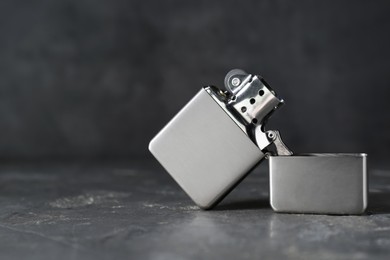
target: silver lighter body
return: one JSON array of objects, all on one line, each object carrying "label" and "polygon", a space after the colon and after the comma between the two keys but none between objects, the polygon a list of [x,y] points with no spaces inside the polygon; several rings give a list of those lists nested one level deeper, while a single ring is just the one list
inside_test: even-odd
[{"label": "silver lighter body", "polygon": [[264,153],[256,146],[223,110],[205,89],[201,89],[198,93],[160,132],[150,143],[149,149],[156,158],[197,205],[203,208],[210,208],[216,203],[258,163],[264,157]]},{"label": "silver lighter body", "polygon": [[361,214],[367,206],[367,166],[365,154],[324,154],[294,155],[282,142],[279,132],[275,130],[264,131],[265,125],[272,113],[283,104],[283,100],[277,97],[275,93],[261,77],[233,69],[225,78],[226,92],[212,86],[202,88],[195,96],[152,140],[149,145],[149,150],[173,178],[198,206],[207,210],[223,199],[262,159],[269,158],[270,168],[270,198],[272,208],[277,212],[333,214]]}]

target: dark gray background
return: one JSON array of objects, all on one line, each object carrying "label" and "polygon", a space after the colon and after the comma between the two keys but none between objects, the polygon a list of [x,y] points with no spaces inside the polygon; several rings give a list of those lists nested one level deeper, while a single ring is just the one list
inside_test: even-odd
[{"label": "dark gray background", "polygon": [[286,102],[285,106],[274,115],[270,127],[280,129],[287,144],[296,152],[367,152],[372,159],[385,159],[389,156],[390,136],[389,132],[390,62],[390,1],[213,1],[167,1],[41,0],[29,1],[1,0],[0,5],[0,130],[0,158],[7,160],[74,160],[149,158],[147,143],[167,121],[204,85],[222,86],[224,75],[232,68],[241,68],[251,73],[261,74]]}]

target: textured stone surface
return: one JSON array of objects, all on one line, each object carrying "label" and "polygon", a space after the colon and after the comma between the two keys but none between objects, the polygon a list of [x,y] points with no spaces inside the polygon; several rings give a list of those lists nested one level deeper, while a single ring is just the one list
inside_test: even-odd
[{"label": "textured stone surface", "polygon": [[371,170],[370,195],[370,206],[367,214],[360,216],[344,216],[277,214],[271,210],[268,201],[268,183],[266,167],[262,166],[256,170],[214,210],[204,211],[197,208],[171,179],[166,172],[154,162],[143,163],[100,165],[3,165],[0,169],[0,257],[6,259],[229,259],[387,259],[390,252],[390,178],[387,170]]}]

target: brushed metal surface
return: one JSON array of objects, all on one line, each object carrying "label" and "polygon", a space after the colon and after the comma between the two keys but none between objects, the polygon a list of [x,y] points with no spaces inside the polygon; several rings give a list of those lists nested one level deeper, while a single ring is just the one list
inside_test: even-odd
[{"label": "brushed metal surface", "polygon": [[153,139],[149,145],[149,150],[167,171],[200,208],[210,208],[222,199],[264,156],[262,152],[221,108],[205,90],[201,89],[198,93]]},{"label": "brushed metal surface", "polygon": [[360,214],[364,212],[367,206],[367,154],[308,154],[304,155],[284,156],[270,156],[270,200],[272,208],[278,212],[303,213],[336,214]]}]

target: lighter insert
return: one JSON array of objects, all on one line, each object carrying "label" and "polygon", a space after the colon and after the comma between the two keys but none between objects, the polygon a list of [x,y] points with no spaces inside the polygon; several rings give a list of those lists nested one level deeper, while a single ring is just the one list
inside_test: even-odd
[{"label": "lighter insert", "polygon": [[[174,179],[200,208],[209,209],[222,200],[262,159],[270,158],[270,193],[271,205],[276,212],[347,214],[357,214],[364,211],[366,203],[366,171],[365,156],[355,155],[328,155],[292,156],[292,152],[284,144],[277,130],[265,130],[265,125],[272,113],[284,103],[261,77],[236,69],[229,72],[225,78],[226,92],[213,86],[204,87],[195,96],[152,140],[149,145],[149,150]],[[335,206],[340,200],[345,201],[339,206]]]}]

